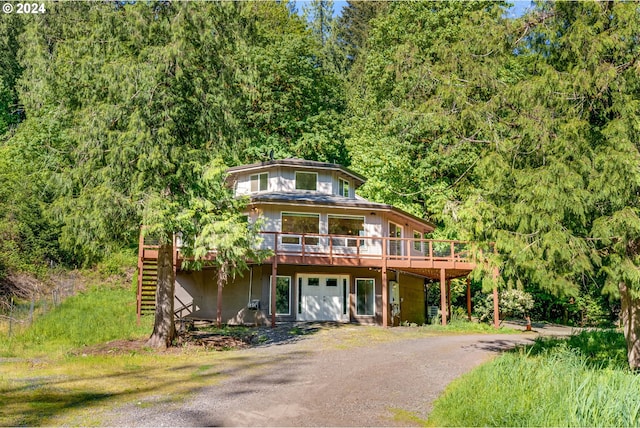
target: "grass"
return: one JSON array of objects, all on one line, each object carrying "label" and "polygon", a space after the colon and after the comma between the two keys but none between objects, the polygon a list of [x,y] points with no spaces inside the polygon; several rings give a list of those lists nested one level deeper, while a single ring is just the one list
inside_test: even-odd
[{"label": "grass", "polygon": [[609,331],[582,332],[568,339],[541,340],[531,347],[520,349],[502,356],[453,382],[435,403],[426,425],[439,426],[637,426],[640,419],[640,379],[627,368],[624,339],[621,334]]},{"label": "grass", "polygon": [[[200,348],[180,348],[164,353],[148,349],[124,351],[95,355],[88,351],[90,346],[118,339],[144,339],[150,335],[153,317],[143,317],[141,326],[136,326],[135,293],[130,287],[112,286],[94,287],[67,300],[45,315],[36,319],[31,328],[16,333],[10,338],[2,337],[0,341],[0,426],[33,426],[52,425],[93,426],[110,423],[110,410],[119,406],[133,404],[142,407],[183,400],[203,386],[215,384],[226,376],[244,371],[268,371],[277,360],[237,357],[235,353],[207,352]],[[246,334],[243,328],[232,328],[226,333],[239,335]]]},{"label": "grass", "polygon": [[136,321],[135,297],[131,290],[119,288],[113,289],[95,287],[87,291],[70,297],[52,311],[37,319],[30,328],[2,341],[0,345],[0,357],[24,357],[60,355],[78,348],[117,339],[135,339],[149,333],[152,320],[148,316],[139,327]]},{"label": "grass", "polygon": [[[115,425],[111,410],[125,404],[145,407],[182,401],[205,385],[213,385],[226,377],[249,373],[256,375],[269,372],[279,361],[277,356],[270,359],[263,356],[230,352],[209,352],[188,347],[161,354],[149,349],[95,355],[87,351],[94,345],[120,339],[143,339],[149,336],[153,317],[145,317],[141,326],[137,326],[135,312],[135,293],[130,287],[113,285],[93,287],[68,299],[47,314],[36,318],[32,327],[0,340],[0,426],[80,425],[84,426]],[[435,335],[468,332],[496,333],[492,327],[463,322],[454,322],[445,327],[435,326],[395,329],[387,329],[371,326],[344,326],[320,329],[317,333],[324,336],[323,346],[340,348]],[[250,328],[234,327],[221,330],[212,328],[212,333],[241,337],[253,333]],[[288,334],[303,335],[310,331],[294,326]],[[396,413],[398,420],[417,422],[411,415]]]},{"label": "grass", "polygon": [[453,318],[445,327],[440,324],[432,324],[423,326],[419,328],[427,332],[436,333],[459,334],[514,334],[521,333],[521,331],[506,327],[495,328],[490,324],[478,322],[471,322],[466,319],[459,319]]}]

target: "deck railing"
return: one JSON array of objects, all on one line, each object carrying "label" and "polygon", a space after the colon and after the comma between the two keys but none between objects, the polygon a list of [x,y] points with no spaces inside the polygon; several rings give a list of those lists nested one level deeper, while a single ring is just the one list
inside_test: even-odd
[{"label": "deck railing", "polygon": [[[464,241],[408,238],[359,236],[345,235],[304,233],[300,234],[268,231],[264,231],[260,233],[262,240],[259,245],[261,249],[269,249],[279,256],[301,256],[306,258],[323,257],[349,259],[389,260],[396,261],[442,261],[473,262],[470,243]],[[157,244],[141,241],[140,245],[146,250],[157,251]],[[177,247],[177,257],[181,258]]]},{"label": "deck railing", "polygon": [[275,250],[276,255],[291,256],[375,259],[401,260],[467,261],[471,260],[470,244],[462,241],[388,237],[355,236],[349,235],[303,234],[263,231],[261,248]]}]

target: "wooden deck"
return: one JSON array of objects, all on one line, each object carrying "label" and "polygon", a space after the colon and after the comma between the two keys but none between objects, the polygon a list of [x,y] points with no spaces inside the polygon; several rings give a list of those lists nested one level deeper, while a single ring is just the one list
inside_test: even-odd
[{"label": "wooden deck", "polygon": [[[388,316],[387,299],[387,270],[396,270],[414,274],[440,282],[442,314],[445,314],[447,288],[451,279],[467,276],[476,266],[470,244],[462,241],[407,238],[310,234],[295,234],[265,231],[261,233],[261,240],[257,244],[260,248],[273,250],[273,255],[262,263],[272,265],[272,281],[277,277],[277,266],[285,264],[290,265],[359,267],[378,269],[382,272],[383,325],[387,325]],[[149,310],[155,302],[151,303],[151,292],[154,263],[158,256],[158,245],[147,245],[141,235],[139,247],[138,310],[139,316],[146,304]],[[184,259],[181,255],[179,246],[174,246],[174,269],[179,269]],[[212,260],[217,256],[214,250],[208,254],[207,259]],[[272,314],[272,324],[275,325],[275,316]],[[271,293],[275,293],[276,288],[273,284]],[[446,315],[441,320],[446,325]],[[466,285],[469,291],[469,280]],[[272,303],[276,300],[272,295]],[[275,315],[275,307],[271,310]]]},{"label": "wooden deck", "polygon": [[[382,237],[361,237],[341,235],[302,234],[298,235],[276,232],[262,232],[261,247],[273,250],[275,255],[262,262],[271,265],[275,256],[278,264],[383,268],[406,271],[436,280],[441,279],[440,270],[445,269],[447,279],[466,276],[476,265],[475,261],[471,258],[469,244],[461,241]],[[152,260],[157,258],[157,245],[143,245],[140,254],[143,259]],[[178,248],[177,256],[178,268],[183,259]],[[215,258],[215,251],[210,251],[209,259]]]}]

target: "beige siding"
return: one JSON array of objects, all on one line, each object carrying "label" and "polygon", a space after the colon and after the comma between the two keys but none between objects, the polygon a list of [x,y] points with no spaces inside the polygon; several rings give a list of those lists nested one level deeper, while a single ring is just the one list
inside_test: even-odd
[{"label": "beige siding", "polygon": [[[195,310],[190,316],[199,319],[216,319],[217,295],[216,270],[212,269],[205,269],[199,272],[178,272],[176,280],[176,295],[186,304],[193,302]],[[246,323],[253,323],[255,312],[246,310],[250,299],[261,299],[260,279],[262,275],[262,268],[256,265],[253,269],[253,280],[251,285],[252,293],[249,297],[250,281],[250,272],[246,272],[243,277],[239,277],[225,286],[223,290],[222,307],[222,318],[224,323],[236,323],[240,320],[246,320]],[[176,305],[180,304],[176,300]]]},{"label": "beige siding", "polygon": [[[279,265],[277,275],[291,277],[291,315],[278,315],[277,321],[295,321],[298,313],[298,274],[341,275],[349,275],[349,316],[350,322],[366,324],[382,324],[382,293],[381,272],[365,268],[345,268],[284,265]],[[226,285],[223,291],[223,322],[230,324],[244,324],[265,323],[270,319],[269,310],[271,265],[253,266],[253,277],[250,296],[250,272]],[[176,296],[186,304],[193,302],[195,310],[190,316],[194,318],[215,320],[216,316],[217,295],[216,274],[214,269],[206,269],[200,272],[179,272],[176,281]],[[405,322],[424,324],[424,299],[423,278],[389,272],[388,278],[398,282],[400,287],[401,308],[400,319],[395,319],[395,325]],[[357,316],[355,312],[355,288],[356,278],[371,278],[375,280],[375,316]],[[249,301],[254,299],[260,300],[260,311],[246,309]],[[176,300],[176,309],[179,304]]]}]

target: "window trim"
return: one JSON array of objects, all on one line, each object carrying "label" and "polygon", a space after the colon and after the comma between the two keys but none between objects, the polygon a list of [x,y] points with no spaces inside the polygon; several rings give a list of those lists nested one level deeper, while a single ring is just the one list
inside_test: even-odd
[{"label": "window trim", "polygon": [[[339,187],[338,191],[339,195],[345,197],[349,198],[350,196],[350,181],[342,178],[339,178]],[[345,195],[344,193],[345,189],[347,194]]]},{"label": "window trim", "polygon": [[417,230],[413,230],[413,239],[418,241],[414,241],[413,249],[421,253],[423,252],[423,244],[422,239],[424,239],[422,233],[421,233]]},{"label": "window trim", "polygon": [[[295,183],[294,182],[294,187],[296,191],[309,191],[307,192],[317,191],[318,187],[318,174],[317,172],[309,171],[295,171],[294,177]],[[298,174],[311,174],[315,175],[315,189],[303,189],[298,187]]]},{"label": "window trim", "polygon": [[[376,297],[375,292],[376,282],[375,278],[369,278],[359,277],[361,278],[356,277],[355,280],[355,315],[361,317],[375,317],[376,313]],[[358,281],[373,281],[372,294],[372,314],[360,314],[358,311]]]},{"label": "window trim", "polygon": [[[295,216],[298,215],[298,216],[317,217],[318,221],[318,234],[320,234],[321,216],[319,213],[298,212],[292,211],[280,211],[280,228],[279,245],[300,245],[303,243],[301,241],[302,233],[290,232],[284,232],[283,229],[284,222],[283,221],[283,215],[288,214]],[[297,234],[298,243],[283,243],[282,240],[283,237],[282,234],[286,234],[290,236],[287,237],[294,238]],[[308,245],[319,245],[317,244],[305,244]],[[314,239],[317,239],[319,242],[319,238],[320,237]]]},{"label": "window trim", "polygon": [[[288,302],[289,313],[277,313],[277,302],[276,305],[276,315],[288,316],[291,315],[292,291],[292,277],[287,275],[276,275],[276,288],[277,286],[277,278],[288,278],[289,290]],[[271,310],[272,306],[271,302],[272,296],[272,290],[273,282],[272,280],[273,276],[269,274],[269,301],[268,308],[269,306],[268,314],[270,315],[272,314]],[[276,291],[277,293],[277,288]],[[277,295],[276,298],[277,300]]]},{"label": "window trim", "polygon": [[[334,239],[343,239],[345,244],[341,245],[334,242],[333,245],[344,247],[357,247],[357,237],[361,237],[365,235],[366,216],[349,215],[335,214],[327,214],[327,231],[330,236],[330,219],[333,218],[345,219],[354,220],[358,220],[362,219],[362,231],[359,231],[359,235],[346,235],[348,236],[352,236],[355,238],[331,238]],[[361,247],[366,247],[366,242],[367,241],[363,240],[359,242]],[[349,245],[349,241],[353,242],[355,245]]]},{"label": "window trim", "polygon": [[[269,173],[267,172],[262,172],[264,173],[251,174],[249,177],[249,187],[250,193],[256,193],[268,191],[269,187]],[[261,176],[266,176],[266,187],[265,189],[261,189]],[[253,190],[253,185],[252,187],[253,179],[255,176],[257,179],[257,190]]]}]

